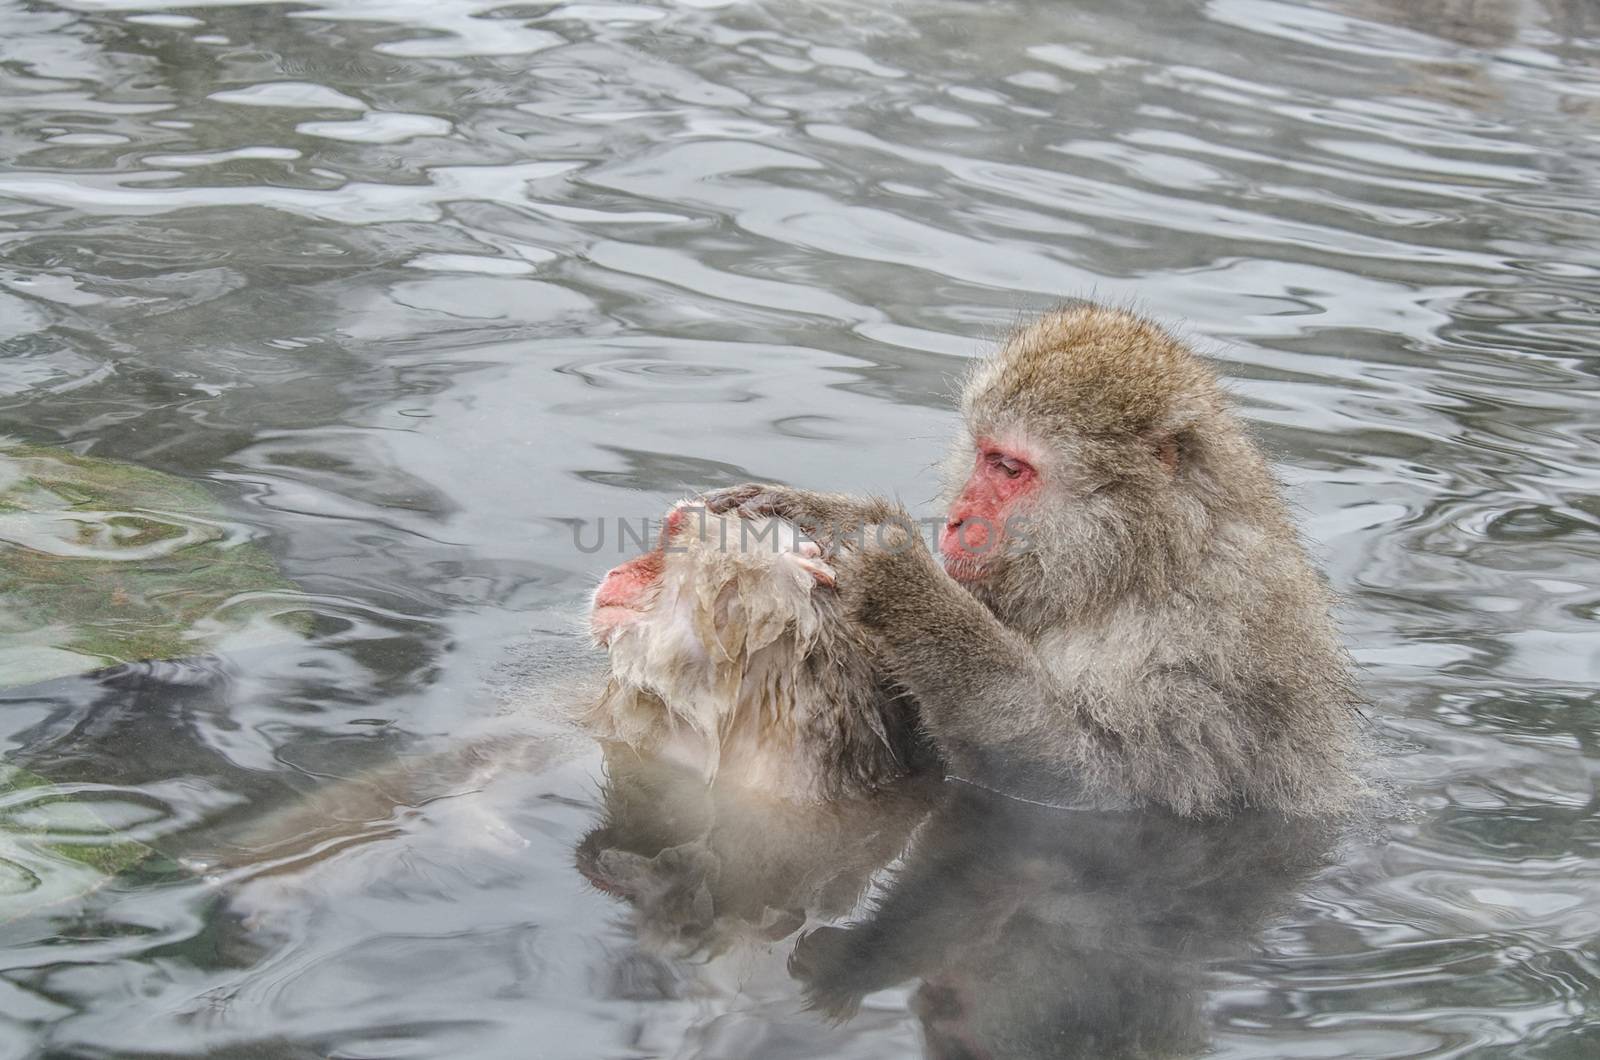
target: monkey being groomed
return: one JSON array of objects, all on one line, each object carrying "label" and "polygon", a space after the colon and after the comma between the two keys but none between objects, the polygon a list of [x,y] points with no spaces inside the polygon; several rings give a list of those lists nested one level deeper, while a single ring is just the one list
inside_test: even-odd
[{"label": "monkey being groomed", "polygon": [[925,754],[919,749],[912,706],[877,673],[863,634],[841,611],[832,587],[834,574],[816,546],[780,519],[708,514],[704,509],[680,505],[667,516],[656,549],[610,571],[592,598],[591,634],[609,653],[609,682],[584,720],[597,735],[752,790],[804,802],[867,793],[910,771]]}]

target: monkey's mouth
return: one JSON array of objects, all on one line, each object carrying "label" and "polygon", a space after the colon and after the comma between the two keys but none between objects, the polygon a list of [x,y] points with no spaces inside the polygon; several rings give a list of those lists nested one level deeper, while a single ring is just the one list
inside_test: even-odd
[{"label": "monkey's mouth", "polygon": [[643,609],[621,604],[596,605],[590,613],[590,631],[595,644],[600,647],[609,647],[612,640],[618,633],[640,619],[645,613]]},{"label": "monkey's mouth", "polygon": [[955,581],[964,583],[981,580],[986,572],[988,558],[964,554],[955,554],[945,553],[941,557],[945,571]]}]

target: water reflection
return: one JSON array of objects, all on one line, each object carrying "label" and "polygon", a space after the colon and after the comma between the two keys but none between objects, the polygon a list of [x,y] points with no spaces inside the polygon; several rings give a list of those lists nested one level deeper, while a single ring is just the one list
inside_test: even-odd
[{"label": "water reflection", "polygon": [[[926,1055],[940,1058],[1192,1055],[1208,1044],[1203,1014],[1211,962],[1246,951],[1264,919],[1281,910],[1333,847],[1329,828],[1252,815],[1208,825],[1162,815],[1076,811],[1028,804],[963,784],[924,784],[858,802],[804,809],[763,802],[747,793],[710,789],[682,770],[614,755],[603,795],[604,821],[585,836],[576,853],[579,868],[596,886],[628,903],[642,944],[653,953],[723,958],[731,948],[797,937],[786,963],[812,1009],[837,1020],[853,1017],[868,994],[912,984],[909,1006],[921,1025]],[[844,918],[859,906],[860,917],[837,926],[815,924]]]},{"label": "water reflection", "polygon": [[913,782],[873,798],[845,800],[821,806],[793,805],[723,785],[708,787],[698,774],[616,748],[607,754],[601,821],[585,835],[575,851],[577,868],[597,888],[630,904],[634,929],[646,947],[673,957],[715,956],[749,941],[775,942],[790,936],[813,918],[839,918],[853,910],[875,873],[895,857],[935,803],[941,784]]}]

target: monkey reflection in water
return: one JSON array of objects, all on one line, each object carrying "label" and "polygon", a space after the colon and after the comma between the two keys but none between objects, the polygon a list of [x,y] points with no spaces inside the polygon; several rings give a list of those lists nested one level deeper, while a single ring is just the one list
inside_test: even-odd
[{"label": "monkey reflection in water", "polygon": [[578,869],[598,888],[629,903],[640,944],[665,956],[706,960],[737,949],[790,948],[787,965],[807,1004],[831,1019],[844,1020],[873,992],[908,985],[928,1056],[941,1058],[1182,1057],[1204,1050],[1206,979],[1213,963],[1247,954],[1254,934],[1322,863],[1331,838],[1326,828],[1272,814],[1242,813],[1224,821],[1196,821],[1160,811],[1073,810],[1035,805],[959,782],[915,779],[877,794],[807,807],[753,798],[751,793],[661,761],[610,753],[602,819],[577,848]]}]

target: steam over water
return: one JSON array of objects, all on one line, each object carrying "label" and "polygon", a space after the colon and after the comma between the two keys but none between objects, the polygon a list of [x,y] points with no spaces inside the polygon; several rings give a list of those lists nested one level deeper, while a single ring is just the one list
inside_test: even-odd
[{"label": "steam over water", "polygon": [[[226,531],[274,556],[306,636],[244,642],[217,656],[0,690],[0,750],[76,793],[114,832],[174,856],[0,923],[0,1056],[687,1057],[1113,1056],[1120,1050],[1244,1057],[1600,1056],[1600,255],[1600,10],[1582,0],[1275,0],[525,3],[461,0],[0,1],[0,434],[201,482],[224,506]],[[1138,304],[1211,351],[1280,466],[1344,608],[1381,764],[1414,809],[1357,838],[1286,836],[1260,820],[1216,830],[1050,812],[938,791],[822,821],[720,802],[671,776],[636,775],[580,740],[518,736],[560,701],[586,591],[635,544],[617,533],[690,491],[755,479],[896,495],[931,513],[954,376],[1021,314],[1082,295]],[[0,662],[35,645],[0,607]],[[40,880],[7,870],[0,891],[27,895]],[[27,817],[27,792],[6,793],[5,813]],[[851,908],[867,886],[880,913]]]}]

